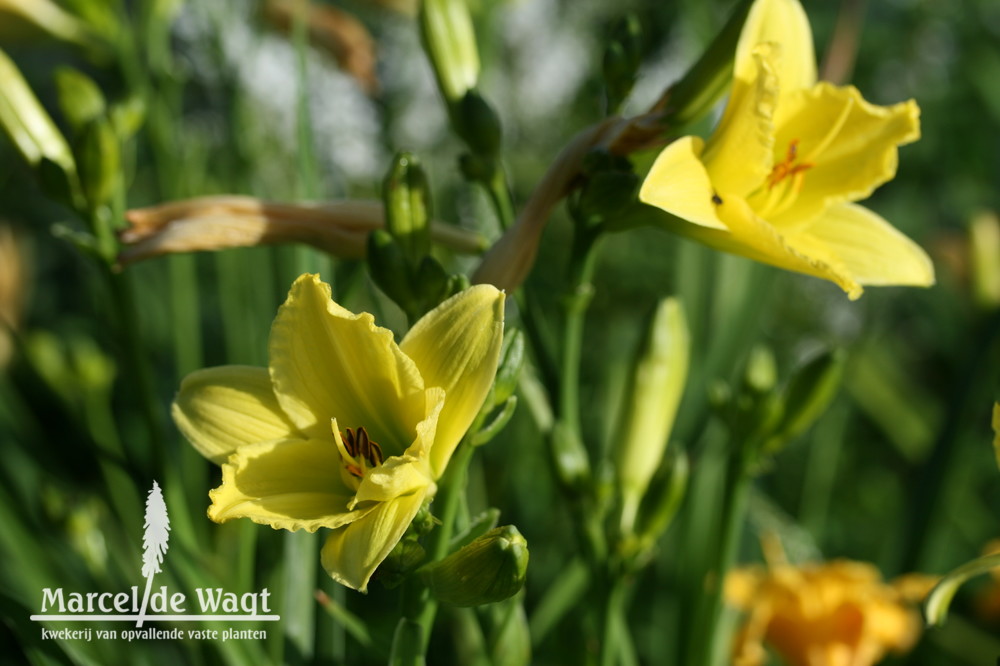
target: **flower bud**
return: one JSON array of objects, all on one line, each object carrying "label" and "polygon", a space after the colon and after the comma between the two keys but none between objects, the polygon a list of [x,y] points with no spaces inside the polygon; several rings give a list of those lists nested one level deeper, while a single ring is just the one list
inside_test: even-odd
[{"label": "flower bud", "polygon": [[[79,175],[84,194],[91,208],[95,209],[109,202],[119,181],[121,170],[121,152],[118,139],[110,123],[102,117],[96,117],[84,126],[75,144],[75,152],[79,169]],[[109,254],[113,257],[115,251],[111,250]]]},{"label": "flower bud", "polygon": [[603,59],[603,74],[608,100],[608,113],[614,113],[629,94],[635,82],[638,69],[641,63],[642,29],[637,15],[629,13],[618,20],[612,26]]},{"label": "flower bud", "polygon": [[472,20],[465,0],[425,0],[420,4],[419,19],[422,38],[444,98],[451,104],[458,102],[471,89],[477,85],[480,66]]},{"label": "flower bud", "polygon": [[845,358],[845,354],[840,349],[821,354],[804,365],[794,374],[785,392],[783,412],[779,421],[773,428],[772,433],[765,446],[765,452],[772,453],[778,450],[805,431],[827,408],[840,386]]},{"label": "flower bud", "polygon": [[386,209],[386,224],[389,232],[400,246],[410,265],[416,267],[430,251],[430,235],[429,226],[431,214],[426,174],[415,156],[406,152],[400,152],[395,157],[383,184],[383,197]]},{"label": "flower bud", "polygon": [[634,372],[631,393],[621,437],[617,443],[618,477],[622,499],[622,529],[627,533],[631,531],[641,501],[665,451],[686,380],[689,354],[689,335],[682,307],[677,299],[669,298],[662,301],[657,308],[648,332],[648,336]]},{"label": "flower bud", "polygon": [[75,182],[75,165],[72,153],[66,140],[41,104],[15,64],[4,52],[0,49],[0,126],[9,137],[26,162],[37,168],[46,160],[59,166],[71,183]]},{"label": "flower bud", "polygon": [[54,76],[58,94],[59,105],[64,117],[76,131],[82,130],[87,123],[103,115],[106,110],[106,104],[104,96],[97,84],[87,75],[71,67],[65,66],[57,69]]},{"label": "flower bud", "polygon": [[416,300],[409,268],[404,254],[399,244],[391,234],[383,230],[376,230],[370,234],[368,242],[368,259],[369,269],[373,280],[385,294],[404,310],[412,320],[415,314]]},{"label": "flower bud", "polygon": [[498,405],[506,401],[514,392],[517,386],[521,371],[525,361],[525,341],[524,334],[518,330],[514,330],[508,337],[501,353],[501,357],[491,396],[488,400],[488,404]]},{"label": "flower bud", "polygon": [[440,601],[457,606],[475,606],[504,600],[516,594],[522,587],[526,577],[529,555],[526,541],[516,528],[510,525],[495,528],[442,560],[429,564],[419,570],[432,594]]},{"label": "flower bud", "polygon": [[995,213],[983,212],[974,217],[970,226],[971,274],[973,295],[977,304],[986,308],[995,308],[1000,306],[1000,220]]},{"label": "flower bud", "polygon": [[[502,129],[498,115],[485,99],[475,90],[468,90],[452,108],[455,130],[475,154],[490,161],[498,155],[501,145]],[[493,169],[487,164],[484,173],[488,174]]]},{"label": "flower bud", "polygon": [[46,36],[66,42],[87,46],[92,44],[92,36],[86,24],[51,0],[0,0],[0,38],[4,43],[29,41]]}]

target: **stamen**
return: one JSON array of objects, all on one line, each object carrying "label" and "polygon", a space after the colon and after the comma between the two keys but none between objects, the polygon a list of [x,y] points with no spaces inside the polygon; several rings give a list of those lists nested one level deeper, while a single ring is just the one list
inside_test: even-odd
[{"label": "stamen", "polygon": [[376,442],[372,441],[364,427],[360,427],[356,429],[348,428],[341,430],[333,429],[334,438],[341,456],[342,462],[347,472],[357,478],[363,478],[367,471],[381,465],[384,460],[382,450]]},{"label": "stamen", "polygon": [[[797,158],[799,139],[792,139],[789,144],[784,161],[775,164],[767,180],[769,189],[773,189],[778,184],[785,179],[791,176],[797,176],[815,165],[811,163],[794,164]],[[801,185],[801,178],[796,180],[796,191]]]}]

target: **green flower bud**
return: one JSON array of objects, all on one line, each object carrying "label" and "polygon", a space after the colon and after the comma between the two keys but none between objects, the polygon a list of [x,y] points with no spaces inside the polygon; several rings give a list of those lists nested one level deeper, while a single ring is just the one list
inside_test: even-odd
[{"label": "green flower bud", "polygon": [[79,131],[91,121],[104,115],[106,108],[106,102],[103,94],[95,82],[85,74],[71,67],[60,67],[55,72],[55,81],[58,92],[58,99],[63,115],[75,131]]},{"label": "green flower bud", "polygon": [[499,153],[501,145],[502,129],[498,115],[485,99],[475,90],[468,90],[452,108],[455,130],[466,143],[474,154],[486,158],[490,161]]},{"label": "green flower bud", "polygon": [[426,175],[417,158],[410,153],[402,152],[396,155],[383,183],[383,196],[385,204],[387,229],[399,245],[410,264],[415,267],[430,252],[430,203],[428,194],[429,188]]},{"label": "green flower bud", "polygon": [[972,219],[969,232],[970,238],[971,277],[973,296],[977,304],[985,308],[995,308],[1000,306],[1000,220],[995,213],[981,212]]},{"label": "green flower bud", "polygon": [[607,92],[608,106],[608,113],[614,113],[629,94],[635,82],[638,69],[641,63],[642,41],[642,31],[640,22],[634,14],[628,14],[614,23],[610,31],[609,38],[603,57],[603,76]]},{"label": "green flower bud", "polygon": [[109,202],[119,181],[121,169],[121,151],[117,136],[109,123],[102,117],[98,117],[88,123],[83,127],[75,146],[80,180],[86,198],[91,208],[95,209]]},{"label": "green flower bud", "polygon": [[774,428],[765,446],[765,452],[773,453],[801,434],[825,411],[836,394],[841,382],[846,355],[840,349],[821,354],[801,367],[792,378],[785,392],[784,407],[780,420]]},{"label": "green flower bud", "polygon": [[480,66],[474,29],[466,0],[424,0],[420,3],[419,18],[420,28],[425,48],[433,66],[442,94],[449,103],[455,103],[477,84]]},{"label": "green flower bud", "polygon": [[751,0],[741,0],[734,9],[727,22],[696,63],[690,68],[682,79],[670,87],[662,100],[669,110],[665,120],[674,130],[696,121],[713,108],[720,97],[727,92],[732,81],[733,61],[738,41],[751,4]]},{"label": "green flower bud", "polygon": [[777,371],[774,356],[770,349],[764,346],[758,345],[752,348],[744,373],[744,385],[747,390],[760,395],[766,394],[774,388],[777,382]]},{"label": "green flower bud", "polygon": [[76,166],[68,143],[37,98],[15,64],[4,52],[0,49],[0,127],[10,138],[27,163],[35,167],[41,167],[46,161],[59,167],[64,173],[63,178],[69,181],[68,187],[72,190],[76,183]]},{"label": "green flower bud", "polygon": [[671,456],[665,456],[663,462],[652,479],[643,498],[635,520],[634,530],[633,534],[623,534],[622,554],[641,566],[644,560],[650,556],[657,539],[668,528],[677,512],[686,492],[689,475],[689,465],[687,456],[682,450]]},{"label": "green flower bud", "polygon": [[552,453],[554,466],[561,482],[569,488],[582,488],[591,479],[591,472],[588,454],[580,438],[576,435],[561,422],[555,422],[549,435],[552,439],[550,449]]},{"label": "green flower bud", "polygon": [[431,592],[440,601],[457,606],[475,606],[504,600],[516,594],[523,586],[526,577],[529,555],[526,541],[514,526],[503,526],[491,530],[471,543],[441,560],[422,567],[419,571]]},{"label": "green flower bud", "polygon": [[416,309],[410,274],[406,259],[401,247],[387,231],[375,230],[368,236],[367,255],[369,270],[373,280],[385,294],[402,308],[412,320],[419,316]]},{"label": "green flower bud", "polygon": [[497,373],[491,395],[486,403],[495,406],[504,402],[513,394],[516,389],[526,357],[525,352],[525,336],[520,330],[514,330],[508,336],[502,351]]},{"label": "green flower bud", "polygon": [[617,469],[622,502],[621,526],[623,533],[630,533],[642,498],[663,457],[686,381],[689,355],[689,333],[681,304],[675,298],[662,300],[655,312],[643,350],[636,365],[629,404],[626,410],[622,436],[617,443]]}]

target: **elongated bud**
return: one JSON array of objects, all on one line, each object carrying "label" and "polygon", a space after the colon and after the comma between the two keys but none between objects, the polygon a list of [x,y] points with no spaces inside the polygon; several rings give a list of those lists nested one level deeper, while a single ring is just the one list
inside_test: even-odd
[{"label": "elongated bud", "polygon": [[510,525],[495,528],[444,559],[427,565],[419,570],[432,594],[440,601],[457,606],[475,606],[504,600],[516,594],[523,586],[526,577],[529,555],[526,541],[516,528]]},{"label": "elongated bud", "polygon": [[79,167],[79,175],[84,194],[92,209],[96,208],[109,202],[113,195],[121,173],[121,152],[118,139],[110,123],[104,117],[96,117],[84,126],[76,143],[76,156]]},{"label": "elongated bud", "polygon": [[689,465],[687,456],[682,450],[672,456],[666,456],[664,462],[651,481],[641,503],[635,522],[634,532],[635,537],[633,542],[626,541],[626,548],[630,547],[634,552],[626,554],[644,555],[648,553],[658,538],[669,526],[677,512],[686,492],[689,475]]},{"label": "elongated bud", "polygon": [[581,488],[591,479],[591,472],[588,454],[580,438],[561,422],[556,422],[550,432],[551,442],[551,451],[554,466],[561,482],[569,488]]},{"label": "elongated bud", "polygon": [[631,531],[642,498],[663,457],[686,380],[689,355],[689,334],[681,303],[673,298],[662,300],[655,312],[643,350],[636,365],[629,404],[626,413],[622,437],[617,443],[618,475],[622,498],[622,526],[624,534]]},{"label": "elongated bud", "polygon": [[480,67],[474,29],[466,0],[425,0],[420,4],[419,19],[422,38],[444,98],[451,104],[458,102],[471,89],[477,85]]},{"label": "elongated bud", "polygon": [[986,308],[995,308],[1000,306],[1000,220],[995,213],[983,212],[974,217],[970,226],[970,246],[973,296],[977,304]]},{"label": "elongated bud", "polygon": [[615,22],[611,28],[603,59],[603,73],[608,102],[608,113],[613,114],[629,94],[635,82],[638,69],[641,63],[642,41],[642,30],[638,17],[630,12]]},{"label": "elongated bud", "polygon": [[71,181],[75,181],[75,163],[68,143],[39,101],[12,60],[0,49],[0,125],[28,164],[37,167],[46,160],[59,166]]},{"label": "elongated bud", "polygon": [[369,270],[374,281],[385,294],[395,302],[412,318],[415,313],[416,301],[413,291],[409,267],[401,247],[387,231],[375,230],[369,236],[367,245]]},{"label": "elongated bud", "polygon": [[426,175],[417,158],[410,153],[402,152],[396,155],[384,181],[383,188],[383,196],[386,209],[386,223],[389,232],[400,246],[410,265],[416,267],[430,250],[430,223],[431,213],[428,193],[429,189]]},{"label": "elongated bud", "polygon": [[[497,157],[501,147],[502,129],[499,117],[492,107],[475,89],[467,91],[452,108],[455,130],[466,143],[475,155],[487,158]],[[480,176],[488,177],[491,171],[490,165],[483,165],[487,167]]]},{"label": "elongated bud", "polygon": [[836,394],[842,379],[845,354],[840,350],[833,350],[821,354],[801,367],[792,378],[785,392],[784,409],[780,420],[773,429],[772,434],[765,446],[765,451],[772,453],[778,450],[807,429],[826,409]]},{"label": "elongated bud", "polygon": [[515,391],[525,359],[525,339],[523,333],[519,330],[514,330],[509,334],[502,352],[494,385],[487,403],[494,406],[504,403]]},{"label": "elongated bud", "polygon": [[46,36],[66,42],[87,46],[93,46],[93,37],[87,25],[55,3],[50,0],[2,0],[0,4],[0,41],[27,42]]},{"label": "elongated bud", "polygon": [[80,131],[91,121],[105,114],[106,108],[106,102],[103,94],[95,82],[85,74],[71,67],[60,67],[55,72],[54,76],[58,94],[59,105],[63,115],[75,131]]},{"label": "elongated bud", "polygon": [[727,22],[703,53],[697,62],[690,68],[682,79],[669,88],[657,106],[666,106],[666,124],[678,129],[697,120],[711,109],[728,88],[732,80],[734,54],[746,17],[752,4],[751,0],[741,0],[734,9]]}]

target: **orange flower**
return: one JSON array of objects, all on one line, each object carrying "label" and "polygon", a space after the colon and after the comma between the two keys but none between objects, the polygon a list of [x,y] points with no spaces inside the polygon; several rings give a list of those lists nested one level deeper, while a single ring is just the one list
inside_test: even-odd
[{"label": "orange flower", "polygon": [[783,564],[766,570],[755,568],[735,570],[726,579],[726,598],[733,605],[748,612],[747,621],[739,633],[734,648],[734,665],[755,666],[766,661],[765,641],[791,666],[870,666],[878,662],[890,651],[905,652],[915,644],[920,632],[920,615],[914,606],[936,582],[930,577],[912,573],[886,585],[875,567],[867,563],[839,560],[833,562],[797,567]]}]

